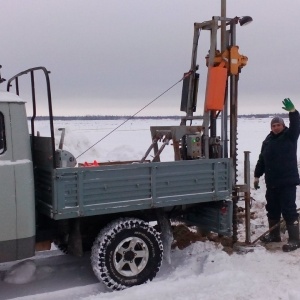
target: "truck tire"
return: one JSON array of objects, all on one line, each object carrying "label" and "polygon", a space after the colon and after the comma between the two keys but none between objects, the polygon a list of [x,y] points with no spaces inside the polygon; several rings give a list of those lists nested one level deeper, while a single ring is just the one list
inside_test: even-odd
[{"label": "truck tire", "polygon": [[152,280],[156,275],[160,268],[162,262],[163,252],[163,246],[160,238],[160,234],[151,226],[146,222],[133,218],[125,218],[114,221],[108,225],[100,232],[93,245],[91,255],[91,261],[94,272],[97,278],[105,284],[109,288],[113,290],[121,290],[133,286],[142,284]]}]

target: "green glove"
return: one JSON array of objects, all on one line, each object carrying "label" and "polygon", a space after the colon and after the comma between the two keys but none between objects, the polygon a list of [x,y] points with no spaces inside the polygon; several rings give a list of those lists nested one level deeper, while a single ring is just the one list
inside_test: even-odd
[{"label": "green glove", "polygon": [[285,110],[289,112],[294,112],[295,110],[294,104],[292,102],[289,98],[285,98],[282,102],[284,106],[285,107],[281,107]]}]

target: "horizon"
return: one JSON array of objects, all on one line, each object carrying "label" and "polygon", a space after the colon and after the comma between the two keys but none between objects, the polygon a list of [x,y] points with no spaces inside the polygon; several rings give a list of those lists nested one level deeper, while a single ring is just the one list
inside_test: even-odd
[{"label": "horizon", "polygon": [[[67,116],[61,115],[53,116],[53,119],[88,119],[92,120],[111,119],[109,118],[116,119],[121,119],[125,118],[132,119],[149,119],[153,118],[156,119],[160,118],[165,119],[171,118],[178,119],[184,118],[186,116],[174,115],[151,115],[147,116],[143,115],[138,116],[126,115],[114,115],[111,114],[107,115],[73,115]],[[271,118],[275,116],[279,116],[283,118],[288,118],[288,114],[286,113],[276,113],[272,114],[264,113],[262,114],[238,114],[238,117],[261,118]],[[44,120],[49,118],[49,116],[45,115],[40,115],[35,117],[36,120],[40,119]],[[29,120],[33,117],[27,115],[27,119]],[[201,115],[197,117],[204,117]],[[230,116],[227,117],[230,118]]]}]

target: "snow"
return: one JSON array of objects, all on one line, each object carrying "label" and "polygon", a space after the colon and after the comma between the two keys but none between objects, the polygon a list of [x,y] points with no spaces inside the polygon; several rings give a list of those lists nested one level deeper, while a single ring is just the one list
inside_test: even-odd
[{"label": "snow", "polygon": [[25,159],[21,159],[23,160],[10,161],[8,160],[4,161],[0,161],[0,165],[2,166],[5,165],[14,165],[23,164],[21,165],[29,163],[31,164],[32,163],[31,160]]},{"label": "snow", "polygon": [[8,102],[21,102],[19,103],[26,102],[18,96],[16,94],[3,91],[0,91],[0,103],[1,101]]},{"label": "snow", "polygon": [[[120,291],[110,291],[103,284],[98,282],[91,268],[89,253],[80,258],[64,255],[54,248],[49,251],[39,252],[35,258],[25,260],[17,263],[13,262],[0,264],[0,300],[9,299],[29,300],[76,299],[94,300],[98,299],[121,300],[147,299],[182,300],[196,300],[203,299],[208,300],[231,299],[241,300],[252,299],[270,299],[293,300],[300,299],[300,249],[289,253],[283,253],[280,247],[287,239],[287,234],[282,234],[283,241],[273,250],[267,250],[258,242],[256,247],[249,247],[242,251],[237,251],[230,255],[225,252],[221,246],[211,242],[197,242],[182,250],[177,248],[171,251],[171,265],[164,261],[161,269],[153,281],[143,285]],[[149,126],[168,125],[178,125],[180,120],[131,120],[91,150],[78,158],[78,162],[93,161],[132,160],[141,159],[151,142]],[[55,128],[66,127],[65,145],[64,149],[70,151],[76,157],[99,140],[111,130],[120,124],[122,120],[106,121],[55,121]],[[253,180],[253,172],[263,139],[268,134],[270,119],[239,119],[238,150],[238,170],[239,182],[243,182],[244,151],[250,151],[251,184]],[[255,214],[255,219],[251,221],[251,240],[254,240],[267,229],[267,221],[264,208],[265,202],[264,196],[265,192],[264,180],[260,179],[260,190],[251,189],[251,195],[253,199],[251,211]],[[163,160],[172,160],[172,146],[167,146],[163,153]],[[36,128],[43,134],[46,127],[46,121],[39,121]],[[239,241],[245,241],[244,225],[239,225]],[[297,206],[300,204],[298,191],[297,196]],[[60,134],[56,130],[58,144]],[[238,206],[244,206],[242,200]]]},{"label": "snow", "polygon": [[30,260],[26,260],[16,264],[8,270],[5,274],[3,281],[7,283],[18,284],[23,284],[28,283],[34,280],[35,276],[36,269],[36,265],[34,261]]}]

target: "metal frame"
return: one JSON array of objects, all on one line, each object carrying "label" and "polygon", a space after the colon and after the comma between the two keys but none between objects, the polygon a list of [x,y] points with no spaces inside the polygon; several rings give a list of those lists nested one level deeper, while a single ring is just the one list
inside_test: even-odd
[{"label": "metal frame", "polygon": [[[34,67],[36,68],[31,68],[19,73],[8,80],[7,85],[7,91],[9,92],[13,82],[15,82],[16,93],[19,97],[20,92],[19,89],[19,77],[25,75],[30,74],[31,86],[31,91],[33,110],[33,114],[31,118],[31,122],[32,148],[33,149],[34,140],[35,136],[34,124],[36,116],[36,102],[35,83],[34,72],[38,71],[42,71],[45,75],[47,90],[47,95],[49,115],[50,128],[51,138],[51,144],[53,160],[53,167],[55,170],[55,145],[54,128],[53,119],[52,102],[51,93],[50,80],[49,76],[50,72],[44,67]],[[33,159],[34,161],[34,156]]]},{"label": "metal frame", "polygon": [[[228,73],[224,101],[224,107],[222,112],[208,111],[203,111],[203,126],[204,158],[210,158],[210,148],[215,142],[217,135],[217,119],[221,114],[221,130],[222,158],[231,157],[233,166],[233,193],[232,198],[234,202],[233,229],[233,240],[237,238],[237,203],[239,199],[239,193],[243,191],[245,200],[246,216],[245,224],[246,228],[246,242],[250,244],[250,177],[249,152],[245,152],[244,163],[244,184],[237,185],[237,130],[238,108],[238,86],[239,74],[233,76],[228,69]],[[195,80],[195,74],[198,68],[197,63],[197,53],[200,34],[202,30],[208,30],[210,33],[210,45],[207,68],[213,67],[215,63],[216,52],[217,48],[217,30],[221,28],[221,36],[220,47],[221,52],[227,50],[236,45],[236,25],[239,19],[238,17],[232,18],[225,17],[226,13],[226,4],[223,0],[221,10],[222,16],[213,16],[212,20],[199,23],[194,23],[194,29],[193,44],[190,70],[192,74],[189,81],[188,97],[187,102],[186,117],[181,119],[181,125],[186,125],[186,120],[200,119],[197,117],[193,116],[193,103]],[[228,116],[230,116],[229,129],[229,150],[228,147],[228,127],[227,129]],[[231,58],[229,54],[228,63],[231,64]],[[208,84],[209,73],[207,71],[207,82]]]},{"label": "metal frame", "polygon": [[[197,69],[197,53],[200,34],[202,30],[210,30],[210,47],[209,52],[208,67],[212,67],[214,64],[214,59],[216,54],[217,44],[217,32],[220,27],[222,30],[222,25],[225,21],[225,31],[227,25],[230,29],[226,31],[225,49],[230,47],[236,45],[236,18],[230,18],[215,16],[211,20],[200,23],[194,23],[194,35],[190,70],[192,71],[192,75],[190,77],[187,110],[186,117],[181,120],[182,125],[186,124],[186,121],[196,119],[193,115],[192,102],[193,102],[195,78],[195,73]],[[230,101],[230,150],[229,155],[233,160],[234,166],[236,163],[236,146],[237,124],[237,98],[238,76],[229,74],[229,89],[230,93],[229,97]],[[204,154],[207,159],[209,156],[209,138],[215,138],[217,133],[216,128],[216,121],[219,114],[214,111],[209,111],[203,113],[203,121],[205,149]],[[223,157],[228,157],[227,121],[228,115],[227,105],[228,91],[226,88],[226,93],[224,101],[224,109],[222,113],[222,121],[221,138],[223,146]],[[223,45],[221,49],[224,50],[224,41],[220,41]],[[224,34],[222,34],[222,38],[224,39]],[[236,178],[236,171],[234,175]]]}]

